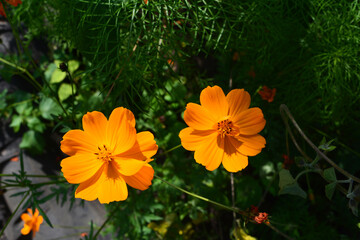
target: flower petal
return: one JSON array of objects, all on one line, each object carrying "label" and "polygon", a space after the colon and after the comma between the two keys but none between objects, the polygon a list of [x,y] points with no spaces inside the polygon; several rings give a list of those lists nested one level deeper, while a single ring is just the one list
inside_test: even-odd
[{"label": "flower petal", "polygon": [[140,160],[145,160],[152,157],[152,156],[156,154],[158,147],[155,142],[153,134],[147,131],[143,132],[141,132],[136,135],[137,139],[137,140],[131,149],[123,153],[116,155],[116,157],[125,158],[135,159]]},{"label": "flower petal", "polygon": [[31,230],[31,226],[29,225],[24,224],[24,226],[21,230],[21,234],[24,235],[25,235],[29,234]]},{"label": "flower petal", "polygon": [[229,106],[224,93],[222,89],[220,87],[216,86],[212,87],[209,86],[203,90],[200,95],[200,100],[201,106],[205,107],[210,113],[216,117],[216,121],[228,115]]},{"label": "flower petal", "polygon": [[105,178],[98,186],[98,198],[101,204],[102,203],[108,203],[114,201],[120,201],[125,200],[128,196],[128,192],[125,180],[122,177],[119,173],[117,169],[110,164],[109,164],[107,168],[104,172],[105,174],[102,175],[101,178]]},{"label": "flower petal", "polygon": [[[255,145],[250,145],[250,146],[245,144],[245,143],[241,141],[236,137],[229,137],[228,139],[228,143],[229,141],[237,151],[246,156],[254,156],[261,152],[262,148],[257,148],[259,146],[255,144],[256,148],[251,147]],[[246,138],[241,138],[244,139]]]},{"label": "flower petal", "polygon": [[258,134],[254,135],[242,135],[236,136],[236,139],[243,143],[237,149],[238,151],[244,155],[250,156],[254,156],[261,152],[262,148],[264,148],[266,143],[266,141],[264,137]]},{"label": "flower petal", "polygon": [[97,143],[96,139],[94,139],[89,135],[83,131],[81,130],[70,130],[63,136],[63,140],[61,142],[61,150],[66,154],[70,156],[74,155],[77,153],[92,153],[97,152]]},{"label": "flower petal", "polygon": [[222,160],[224,153],[224,138],[219,137],[217,132],[211,134],[208,139],[201,144],[196,150],[194,156],[196,162],[201,164],[206,167],[207,170],[212,171],[218,168],[222,161]]},{"label": "flower petal", "polygon": [[217,121],[217,119],[213,117],[211,113],[205,108],[197,104],[192,103],[188,103],[186,107],[186,109],[184,113],[184,119],[188,126],[198,130],[204,130],[213,129],[214,125]]},{"label": "flower petal", "polygon": [[[109,122],[108,122],[106,130],[107,134],[107,142],[112,150],[114,155],[119,153],[124,152],[131,148],[134,144],[136,140],[136,130],[132,124],[129,120],[129,118],[134,119],[134,117],[131,111],[122,107],[120,107],[113,110],[109,118]],[[105,129],[102,130],[105,131]],[[135,119],[134,122],[135,124]]]},{"label": "flower petal", "polygon": [[151,180],[152,181],[154,174],[154,169],[148,164],[146,164],[135,174],[131,176],[123,176],[124,179],[128,185],[136,189],[142,190],[146,190],[152,184]]},{"label": "flower petal", "polygon": [[30,218],[32,217],[28,215],[30,214],[24,213],[21,215],[21,219],[26,223],[27,221],[31,221],[32,218]]},{"label": "flower petal", "polygon": [[40,226],[43,222],[43,217],[42,216],[38,216],[37,218],[35,231],[37,231],[35,232],[39,231]]},{"label": "flower petal", "polygon": [[227,94],[226,98],[228,102],[229,106],[229,113],[227,113],[231,116],[234,116],[245,110],[249,108],[251,99],[249,93],[243,89],[234,89]]},{"label": "flower petal", "polygon": [[103,164],[103,166],[97,171],[95,175],[86,181],[81,183],[78,187],[75,192],[75,198],[80,198],[88,201],[92,201],[97,199],[98,197],[98,188],[105,179],[106,174],[104,172],[105,168],[107,168],[107,164]]},{"label": "flower petal", "polygon": [[101,167],[104,164],[103,161],[97,159],[95,154],[78,154],[73,156],[66,158],[61,161],[61,165],[62,169],[61,170],[69,183],[81,183],[93,177],[95,174]]},{"label": "flower petal", "polygon": [[123,175],[128,176],[130,176],[136,174],[146,163],[145,161],[130,159],[114,157],[114,161],[109,164],[110,167],[110,165]]},{"label": "flower petal", "polygon": [[107,144],[106,139],[106,133],[107,119],[102,112],[94,111],[93,112],[89,112],[83,116],[82,121],[84,131],[89,135],[96,139],[98,143],[105,144]]},{"label": "flower petal", "polygon": [[179,136],[180,137],[182,146],[187,150],[191,151],[195,151],[200,145],[210,137],[213,137],[210,135],[216,131],[217,130],[196,130],[190,127],[189,127],[180,131]]},{"label": "flower petal", "polygon": [[260,132],[264,128],[266,121],[263,116],[261,109],[257,108],[250,108],[234,116],[232,116],[232,119],[235,124],[239,129],[240,134],[245,135],[254,135]]},{"label": "flower petal", "polygon": [[225,146],[224,155],[222,163],[225,169],[230,172],[237,172],[245,168],[248,164],[248,157],[242,154],[236,150],[236,149],[230,141],[231,137],[226,137],[225,140]]}]

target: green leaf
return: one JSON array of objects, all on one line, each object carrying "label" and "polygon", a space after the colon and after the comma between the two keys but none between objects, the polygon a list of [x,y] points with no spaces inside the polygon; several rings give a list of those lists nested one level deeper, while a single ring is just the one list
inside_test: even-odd
[{"label": "green leaf", "polygon": [[289,170],[283,169],[281,169],[279,173],[279,188],[280,186],[279,194],[285,194],[296,195],[301,197],[306,198],[307,195],[306,192],[302,189],[301,188],[292,176]]},{"label": "green leaf", "polygon": [[58,68],[57,67],[55,63],[50,63],[52,64],[49,64],[45,72],[44,71],[45,80],[48,82],[50,82],[52,76],[54,71]]},{"label": "green leaf", "polygon": [[25,132],[22,138],[22,140],[20,144],[20,148],[27,149],[33,152],[33,153],[37,153],[37,154],[42,152],[45,144],[44,145],[44,140],[41,134],[38,133],[33,130],[28,130],[30,131]]},{"label": "green leaf", "polygon": [[[58,93],[60,101],[64,101],[65,100],[72,95],[72,90],[73,92],[71,85],[72,84],[64,83],[59,87]],[[74,90],[74,94],[75,92],[75,87],[73,84]]]},{"label": "green leaf", "polygon": [[279,173],[279,186],[281,190],[284,186],[293,184],[294,182],[295,184],[295,180],[292,176],[289,170],[283,169],[281,169]]},{"label": "green leaf", "polygon": [[56,68],[53,72],[51,76],[50,83],[58,83],[63,81],[66,77],[66,73],[61,71],[60,69]]},{"label": "green leaf", "polygon": [[55,115],[56,117],[62,113],[62,109],[61,108],[55,101],[50,98],[43,98],[39,105],[39,109],[41,113],[41,115],[44,119],[53,120]]},{"label": "green leaf", "polygon": [[69,62],[68,60],[68,69],[71,74],[73,74],[73,72],[74,72],[79,68],[80,64],[78,61],[74,60],[70,60]]},{"label": "green leaf", "polygon": [[324,174],[324,178],[330,182],[334,182],[337,181],[336,175],[335,171],[333,167],[330,168],[326,169],[325,169],[323,173]]},{"label": "green leaf", "polygon": [[45,130],[46,127],[45,124],[40,121],[37,117],[31,116],[26,118],[27,125],[29,128],[30,129],[34,130],[41,133]]},{"label": "green leaf", "polygon": [[18,132],[20,128],[22,121],[22,117],[18,115],[13,115],[11,125],[10,123],[10,128],[11,126],[14,130],[14,132]]},{"label": "green leaf", "polygon": [[332,199],[334,192],[336,188],[336,182],[332,182],[332,183],[326,185],[325,187],[325,191],[326,197],[330,200]]},{"label": "green leaf", "polygon": [[307,195],[305,191],[299,186],[297,182],[294,183],[289,185],[282,186],[284,187],[280,189],[279,193],[280,195],[285,194],[287,194],[299,196],[305,199],[306,199]]}]

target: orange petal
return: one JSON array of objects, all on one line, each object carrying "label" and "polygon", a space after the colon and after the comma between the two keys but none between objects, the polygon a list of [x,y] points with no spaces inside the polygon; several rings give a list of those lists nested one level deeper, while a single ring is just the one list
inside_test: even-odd
[{"label": "orange petal", "polygon": [[130,118],[134,119],[133,115],[131,111],[122,107],[120,107],[113,110],[109,118],[109,123],[108,121],[106,132],[107,130],[107,142],[109,143],[110,147],[113,151],[113,155],[124,152],[131,148],[134,144],[136,140],[136,130],[129,121],[129,117]]},{"label": "orange petal", "polygon": [[245,168],[248,164],[248,157],[238,152],[231,142],[228,140],[232,138],[230,137],[226,137],[225,140],[225,146],[224,155],[222,163],[225,169],[230,172],[237,172]]},{"label": "orange petal", "polygon": [[240,134],[245,135],[254,135],[260,132],[264,127],[266,122],[263,116],[261,109],[257,108],[250,108],[232,117],[232,119],[235,124],[239,129]]},{"label": "orange petal", "polygon": [[135,174],[147,163],[144,161],[132,159],[126,159],[115,157],[114,159],[115,163],[112,162],[112,163],[108,165],[113,167],[118,170],[117,171],[123,175],[128,176],[130,176]]},{"label": "orange petal", "polygon": [[152,157],[152,156],[156,154],[158,147],[155,142],[153,134],[149,132],[145,131],[146,132],[141,132],[136,135],[137,136],[137,140],[130,150],[123,153],[117,154],[116,157],[123,159],[130,159],[145,160]]},{"label": "orange petal", "polygon": [[204,130],[213,129],[214,125],[217,121],[217,119],[213,117],[211,113],[205,108],[197,104],[192,103],[188,103],[186,107],[186,109],[184,113],[184,119],[188,126],[198,130]]},{"label": "orange petal", "polygon": [[194,156],[196,162],[201,164],[206,167],[207,170],[212,171],[218,168],[221,163],[224,153],[224,139],[219,136],[217,132],[216,132],[212,134],[211,134],[208,139],[201,144],[196,150]]},{"label": "orange petal", "polygon": [[85,181],[93,177],[95,174],[101,167],[104,164],[103,161],[97,159],[95,154],[78,154],[73,156],[66,158],[61,161],[61,165],[62,169],[61,170],[69,183],[80,183]]},{"label": "orange petal", "polygon": [[33,217],[36,218],[39,216],[39,211],[40,210],[36,209],[35,210]]},{"label": "orange petal", "polygon": [[115,168],[110,166],[110,163],[107,169],[106,174],[101,175],[101,178],[104,178],[104,181],[101,180],[101,184],[98,185],[98,194],[97,192],[100,203],[108,203],[114,201],[121,201],[126,199],[128,195],[128,192],[125,180],[119,174]]},{"label": "orange petal", "polygon": [[25,223],[29,221],[31,221],[32,218],[30,218],[32,217],[28,215],[30,214],[24,213],[21,215],[21,218]]},{"label": "orange petal", "polygon": [[250,96],[248,92],[243,89],[234,89],[227,94],[226,98],[229,104],[229,114],[230,116],[234,116],[245,110],[249,108],[250,104]]},{"label": "orange petal", "polygon": [[[234,148],[242,154],[246,156],[254,156],[261,152],[262,147],[258,148],[257,149],[258,145],[247,145],[243,142],[239,141],[237,137],[236,138],[232,137],[229,137],[228,139],[230,143],[234,146]],[[253,146],[257,147],[255,148],[251,147]],[[244,139],[246,138],[241,138]]]},{"label": "orange petal", "polygon": [[238,151],[244,155],[250,156],[254,156],[261,152],[262,148],[264,148],[266,143],[266,141],[264,137],[258,134],[254,135],[250,135],[248,136],[246,135],[242,135],[236,136],[236,140],[237,138],[242,143]]},{"label": "orange petal", "polygon": [[139,171],[135,174],[131,176],[123,176],[124,179],[128,185],[136,189],[142,190],[146,190],[152,183],[151,181],[152,181],[154,175],[154,171],[151,165],[147,164],[143,166],[140,171]]},{"label": "orange petal", "polygon": [[93,153],[98,151],[97,146],[98,146],[97,139],[95,139],[91,136],[85,132],[81,130],[70,130],[63,136],[63,140],[61,142],[61,150],[66,154],[70,156],[74,155],[77,153]]},{"label": "orange petal", "polygon": [[27,208],[27,210],[31,217],[33,216],[33,212],[31,208]]},{"label": "orange petal", "polygon": [[25,224],[23,228],[21,229],[21,233],[22,235],[26,235],[30,233],[31,229],[31,227],[30,226]]},{"label": "orange petal", "polygon": [[37,231],[35,232],[39,231],[40,226],[43,222],[43,217],[42,216],[38,216],[37,218],[35,231]]},{"label": "orange petal", "polygon": [[80,183],[80,184],[76,190],[75,194],[75,198],[80,198],[88,201],[92,201],[97,199],[98,197],[98,188],[102,183],[105,179],[106,174],[104,172],[106,168],[107,170],[107,166],[105,163],[96,173],[93,177],[84,182]]},{"label": "orange petal", "polygon": [[209,136],[212,137],[211,134],[215,132],[217,130],[194,130],[193,128],[189,127],[180,131],[179,136],[180,137],[182,146],[187,150],[191,151],[195,151],[195,149],[199,147],[202,143],[202,142],[206,141]]},{"label": "orange petal", "polygon": [[89,112],[83,116],[82,121],[84,131],[93,138],[97,140],[97,143],[105,144],[109,144],[106,141],[106,133],[107,119],[102,112],[94,111],[93,112]]},{"label": "orange petal", "polygon": [[216,86],[212,87],[209,86],[203,90],[200,95],[200,100],[201,106],[205,107],[212,115],[216,116],[216,121],[228,115],[229,106],[224,93],[222,89],[220,87]]}]

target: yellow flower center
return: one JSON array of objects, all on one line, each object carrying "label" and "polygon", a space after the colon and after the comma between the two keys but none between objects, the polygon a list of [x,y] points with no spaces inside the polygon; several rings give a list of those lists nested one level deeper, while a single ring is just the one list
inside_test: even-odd
[{"label": "yellow flower center", "polygon": [[111,151],[109,151],[109,149],[105,146],[107,145],[103,145],[102,148],[98,146],[98,150],[100,150],[94,155],[97,155],[97,159],[104,161],[106,163],[108,163],[113,160]]},{"label": "yellow flower center", "polygon": [[226,119],[217,123],[217,128],[218,132],[221,136],[222,137],[226,136],[224,135],[229,135],[234,136],[239,133],[238,128],[234,126],[234,125],[231,120],[227,119]]}]

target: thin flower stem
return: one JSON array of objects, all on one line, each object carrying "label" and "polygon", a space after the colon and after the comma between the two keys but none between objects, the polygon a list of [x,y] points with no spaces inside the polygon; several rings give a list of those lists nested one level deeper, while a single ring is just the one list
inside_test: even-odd
[{"label": "thin flower stem", "polygon": [[20,202],[14,211],[11,215],[9,219],[8,219],[1,232],[0,233],[0,237],[2,236],[6,228],[12,219],[19,208],[22,204],[29,194],[30,193],[29,190]]},{"label": "thin flower stem", "polygon": [[204,197],[188,191],[177,186],[167,181],[156,175],[153,176],[157,178],[159,178],[158,179],[172,187],[185,193],[191,196],[207,202],[211,203],[217,206],[225,209],[231,211],[238,213],[242,215],[245,215],[246,213],[237,208],[233,207],[230,207],[217,202],[216,202]]},{"label": "thin flower stem", "polygon": [[181,147],[183,145],[180,144],[166,151],[161,153],[161,154],[158,155],[158,157],[166,154]]},{"label": "thin flower stem", "polygon": [[293,240],[294,239],[288,236],[284,233],[282,232],[271,224],[270,223],[268,224],[264,224],[269,227],[280,235],[289,240]]},{"label": "thin flower stem", "polygon": [[[324,159],[331,165],[341,173],[347,177],[352,179],[357,182],[360,183],[360,179],[352,175],[340,167],[329,158],[321,151],[316,147],[316,145],[311,142],[311,141],[304,133],[298,125],[289,110],[285,104],[282,104],[280,107],[280,111],[283,118],[285,117],[283,114],[284,111],[288,117],[292,122],[294,126],[303,138],[316,152],[316,153]],[[289,127],[287,122],[285,121],[286,126],[290,134],[290,127]]]},{"label": "thin flower stem", "polygon": [[[232,203],[232,207],[235,208],[235,196],[234,183],[234,179],[233,174],[231,171],[230,177],[231,189]],[[235,225],[236,222],[236,212],[233,211],[233,219]]]},{"label": "thin flower stem", "polygon": [[5,59],[0,57],[0,61],[22,72],[30,79],[30,83],[38,90],[41,90],[42,88],[42,87],[32,75],[25,69],[17,65],[10,62]]},{"label": "thin flower stem", "polygon": [[114,209],[113,210],[108,217],[100,227],[95,234],[93,239],[96,239],[100,232],[111,219],[120,207],[121,206],[119,202],[117,203],[117,207]]},{"label": "thin flower stem", "polygon": [[321,172],[321,170],[319,169],[307,169],[303,171],[298,174],[295,179],[295,182],[298,181],[298,180],[300,177],[301,176],[304,174],[311,172]]}]

